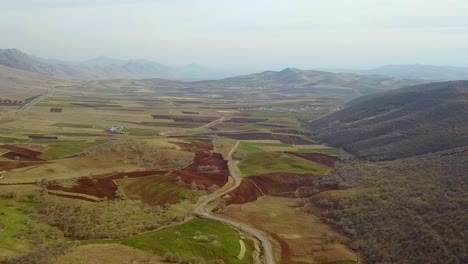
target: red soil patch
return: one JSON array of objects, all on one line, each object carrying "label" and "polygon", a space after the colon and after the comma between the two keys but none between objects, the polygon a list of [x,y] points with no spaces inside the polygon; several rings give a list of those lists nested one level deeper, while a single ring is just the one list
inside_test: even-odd
[{"label": "red soil patch", "polygon": [[301,137],[296,135],[280,134],[274,134],[262,132],[252,132],[248,133],[219,133],[218,135],[238,140],[277,140],[285,144],[302,145],[306,145],[313,144],[313,142],[307,140]]},{"label": "red soil patch", "polygon": [[[151,175],[155,175],[163,172],[155,171],[134,171],[136,172],[131,172],[112,174],[105,174],[94,176],[93,178],[87,177],[82,177],[71,187],[65,187],[61,186],[55,181],[49,182],[47,189],[52,190],[56,190],[68,192],[73,193],[78,193],[85,194],[101,198],[107,197],[109,199],[113,199],[117,198],[115,194],[117,187],[113,181],[117,179],[122,179],[126,176],[129,178],[134,178],[147,176]],[[75,198],[79,198],[80,197],[72,196]]]},{"label": "red soil patch", "polygon": [[49,163],[50,162],[46,162],[28,161],[23,162],[19,161],[0,161],[0,170],[10,171],[11,170],[21,168],[36,166]]},{"label": "red soil patch", "polygon": [[292,197],[294,196],[294,192],[299,188],[306,186],[314,186],[317,184],[319,177],[313,174],[303,174],[281,173],[271,173],[249,177],[243,180],[240,186],[230,193],[229,192],[229,197],[225,197],[227,204],[242,204],[248,202],[254,201],[259,197],[265,195],[274,195]]},{"label": "red soil patch", "polygon": [[172,116],[170,115],[152,115],[152,118],[155,119],[172,119]]},{"label": "red soil patch", "polygon": [[[207,140],[194,140],[190,143],[172,142],[170,143],[177,144],[183,150],[195,153],[194,162],[182,170],[171,173],[173,177],[180,177],[184,182],[189,184],[193,182],[197,184],[209,187],[216,184],[220,187],[227,183],[229,172],[227,162],[220,153],[211,153],[214,147],[211,141]],[[203,172],[198,169],[202,166],[209,166],[213,169],[208,172]]]},{"label": "red soil patch", "polygon": [[255,201],[259,197],[263,195],[259,189],[251,182],[247,180],[242,180],[240,185],[233,191],[228,194],[229,197],[224,197],[227,201],[227,205],[232,204],[242,204]]},{"label": "red soil patch", "polygon": [[175,115],[152,115],[152,118],[155,119],[174,120],[172,121],[177,122],[211,122],[217,119],[218,119],[218,117],[212,116],[195,116]]},{"label": "red soil patch", "polygon": [[224,122],[229,123],[257,123],[266,121],[269,119],[260,119],[248,118],[234,117],[229,120]]},{"label": "red soil patch", "polygon": [[217,135],[221,136],[226,137],[233,139],[240,140],[273,140],[275,139],[272,135],[271,133],[257,132],[254,132],[250,133],[220,133]]},{"label": "red soil patch", "polygon": [[305,153],[289,152],[285,152],[285,153],[299,157],[324,165],[330,167],[334,167],[336,162],[339,160],[337,157],[331,156],[325,154],[317,153]]},{"label": "red soil patch", "polygon": [[40,159],[34,158],[23,154],[11,151],[10,152],[4,153],[1,157],[12,160],[25,161],[43,161]]},{"label": "red soil patch", "polygon": [[279,243],[281,250],[281,255],[282,261],[286,262],[290,260],[290,259],[293,254],[292,250],[287,242],[276,234],[277,233],[269,232],[269,235],[275,240]]},{"label": "red soil patch", "polygon": [[22,155],[27,156],[31,158],[35,158],[39,157],[42,153],[42,152],[37,151],[14,145],[2,145],[1,148],[7,149]]}]

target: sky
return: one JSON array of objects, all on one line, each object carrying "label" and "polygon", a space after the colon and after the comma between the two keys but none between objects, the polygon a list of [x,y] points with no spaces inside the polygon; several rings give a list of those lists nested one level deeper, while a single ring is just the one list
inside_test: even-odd
[{"label": "sky", "polygon": [[15,48],[36,56],[68,60],[84,60],[99,56],[106,56],[124,59],[139,58],[148,59],[171,65],[197,63],[221,70],[243,72],[294,67],[305,69],[365,69],[387,64],[408,64],[417,63],[439,65],[468,66],[468,0],[0,0],[0,48]]}]

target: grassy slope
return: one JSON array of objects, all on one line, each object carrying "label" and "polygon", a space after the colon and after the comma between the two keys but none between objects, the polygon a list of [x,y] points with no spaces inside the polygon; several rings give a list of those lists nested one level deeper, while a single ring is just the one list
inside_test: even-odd
[{"label": "grassy slope", "polygon": [[[195,219],[184,224],[172,226],[159,230],[138,235],[125,239],[108,241],[104,240],[94,242],[101,243],[119,243],[154,253],[158,255],[163,255],[168,252],[176,253],[183,257],[189,258],[192,257],[202,257],[209,260],[218,259],[222,259],[227,263],[251,263],[249,257],[253,249],[250,245],[243,261],[238,260],[236,257],[240,250],[240,246],[239,242],[240,236],[237,231],[225,225],[215,221],[203,219]],[[194,237],[200,234],[206,236],[213,234],[217,235],[219,239],[215,242],[198,241]],[[176,232],[180,232],[180,236],[176,236]]]},{"label": "grassy slope", "polygon": [[285,172],[302,174],[307,173],[325,174],[329,172],[329,168],[320,164],[297,157],[291,155],[278,152],[273,152],[265,151],[261,148],[261,144],[249,142],[242,142],[239,147],[240,151],[246,154],[246,158],[238,164],[243,176],[250,176],[273,172]]},{"label": "grassy slope", "polygon": [[50,144],[48,149],[41,156],[41,158],[48,160],[58,159],[73,155],[81,152],[89,148],[98,145],[104,141],[61,141]]},{"label": "grassy slope", "polygon": [[163,205],[166,203],[176,203],[184,199],[189,199],[196,195],[197,191],[193,191],[186,184],[174,182],[174,177],[166,176],[148,176],[150,177],[137,178],[122,180],[118,180],[118,184],[122,186],[127,195],[136,195],[145,202],[152,205]]},{"label": "grassy slope", "polygon": [[[0,198],[0,221],[4,229],[0,228],[0,259],[1,259],[7,256],[26,252],[32,249],[33,247],[29,238],[33,232],[40,232],[46,234],[59,231],[43,223],[33,219],[21,211],[12,206],[14,200],[17,203],[18,199],[10,199]],[[25,237],[17,238],[17,233],[22,233]],[[21,203],[22,206],[30,206],[25,203]],[[46,236],[46,241],[50,241]]]}]

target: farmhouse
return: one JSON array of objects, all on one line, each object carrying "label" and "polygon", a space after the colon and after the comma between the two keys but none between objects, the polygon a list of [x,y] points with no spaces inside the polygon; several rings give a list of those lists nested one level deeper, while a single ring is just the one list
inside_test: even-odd
[{"label": "farmhouse", "polygon": [[123,127],[121,126],[113,126],[111,127],[106,129],[106,132],[110,134],[121,134],[125,133],[123,131]]}]

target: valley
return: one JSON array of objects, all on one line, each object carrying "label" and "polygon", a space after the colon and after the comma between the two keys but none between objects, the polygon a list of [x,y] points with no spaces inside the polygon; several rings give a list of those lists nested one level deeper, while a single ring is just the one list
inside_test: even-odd
[{"label": "valley", "polygon": [[[465,224],[466,190],[466,152],[467,81],[421,84],[420,80],[413,81],[351,75],[287,69],[212,81],[181,82],[162,79],[72,80],[13,69],[0,70],[5,75],[22,74],[30,86],[2,88],[0,98],[15,98],[19,103],[0,105],[0,263],[289,263],[350,264],[355,263],[462,263],[466,260]],[[417,85],[400,88],[404,83]]]},{"label": "valley", "polygon": [[[111,92],[100,83],[79,85],[70,82],[69,86],[53,87],[53,92],[45,93],[33,104],[21,108],[6,106],[2,108],[0,136],[3,143],[0,147],[0,193],[8,211],[0,217],[2,224],[13,230],[20,230],[25,234],[19,238],[7,233],[10,243],[2,244],[0,256],[21,264],[29,258],[57,258],[59,263],[73,259],[83,264],[91,261],[85,252],[107,251],[121,246],[122,252],[136,252],[134,261],[141,262],[147,259],[153,263],[175,260],[239,263],[285,263],[346,261],[353,264],[361,257],[349,248],[349,241],[342,237],[328,246],[321,237],[336,232],[331,229],[323,232],[323,227],[313,230],[316,248],[306,252],[301,252],[300,239],[296,242],[293,235],[279,232],[276,226],[261,226],[254,219],[246,221],[229,212],[236,207],[256,203],[268,199],[282,199],[278,210],[292,211],[291,221],[298,221],[307,216],[295,209],[298,201],[293,192],[300,187],[312,186],[323,175],[329,172],[331,164],[302,155],[310,153],[330,158],[337,154],[336,150],[311,140],[303,124],[306,117],[322,115],[336,108],[340,99],[320,97],[250,99],[248,92],[243,98],[231,99],[230,90],[221,99],[195,95],[190,88],[161,89],[153,87],[129,92],[117,88]],[[106,131],[110,127],[122,127],[122,134],[113,134]],[[237,198],[246,192],[255,194],[245,202]],[[11,221],[11,216],[26,220],[28,224]],[[115,81],[106,85],[122,85]],[[222,90],[210,89],[211,94]]]}]

